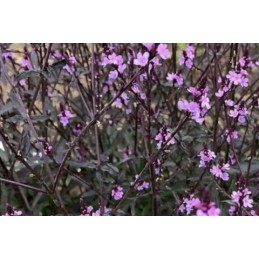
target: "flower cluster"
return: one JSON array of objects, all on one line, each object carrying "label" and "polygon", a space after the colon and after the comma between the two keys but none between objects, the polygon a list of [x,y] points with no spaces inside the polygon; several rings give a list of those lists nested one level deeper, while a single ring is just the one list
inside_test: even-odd
[{"label": "flower cluster", "polygon": [[190,195],[189,196],[189,197],[184,198],[181,205],[180,204],[179,210],[181,213],[185,213],[185,211],[187,215],[190,215],[192,211],[193,210],[200,205],[201,202],[199,198],[194,198],[194,195],[192,194]]},{"label": "flower cluster", "polygon": [[198,123],[200,124],[203,123],[205,115],[206,115],[207,111],[211,108],[210,101],[208,97],[208,88],[206,85],[205,80],[202,80],[198,87],[190,87],[188,88],[188,92],[189,92],[193,95],[194,99],[193,101],[181,100],[178,101],[178,108],[181,110],[187,111],[191,113],[192,115],[192,119]]},{"label": "flower cluster", "polygon": [[157,148],[160,149],[161,149],[164,144],[167,143],[167,145],[172,145],[176,143],[174,138],[173,138],[170,130],[164,127],[165,128],[160,129],[160,130],[156,136],[155,139],[157,142]]},{"label": "flower cluster", "polygon": [[122,197],[124,193],[123,190],[124,189],[120,186],[115,186],[112,190],[112,197],[116,200],[120,200]]},{"label": "flower cluster", "polygon": [[163,59],[165,59],[169,58],[170,52],[169,52],[167,44],[159,44],[157,48],[157,52],[159,56]]},{"label": "flower cluster", "polygon": [[[81,216],[101,216],[101,210],[100,208],[95,211],[94,212],[93,206],[87,206],[87,205],[81,198],[80,200]],[[105,207],[104,206],[104,211],[103,215],[109,215],[111,211],[111,210]]]},{"label": "flower cluster", "polygon": [[197,210],[196,215],[199,216],[220,216],[221,212],[221,210],[220,209],[216,207],[214,202],[212,202],[206,203],[202,202],[196,206]]},{"label": "flower cluster", "polygon": [[223,179],[221,180],[225,181],[229,180],[229,176],[227,172],[228,171],[230,170],[230,165],[228,163],[224,163],[223,160],[219,160],[221,161],[216,165],[213,165],[211,169],[210,168],[210,172],[213,173],[211,174],[218,178]]},{"label": "flower cluster", "polygon": [[[187,215],[190,215],[192,213],[197,216],[220,216],[221,212],[221,210],[215,206],[215,203],[210,201],[209,198],[210,197],[204,197],[206,198],[201,201],[199,198],[195,198],[193,194],[189,195],[187,196],[189,197],[184,198],[179,208],[179,210],[181,213],[185,213],[185,211]],[[206,190],[203,192],[207,192]],[[205,196],[208,195],[207,193]]]},{"label": "flower cluster", "polygon": [[175,73],[168,73],[167,76],[167,80],[170,81],[171,81],[179,87],[183,85],[183,78],[181,73],[179,72]]},{"label": "flower cluster", "polygon": [[16,210],[9,205],[7,205],[6,212],[4,215],[5,216],[21,216],[23,214],[21,210]]},{"label": "flower cluster", "polygon": [[230,110],[229,115],[230,117],[235,118],[241,123],[244,123],[245,121],[245,117],[248,113],[248,111],[246,107],[245,108],[244,103],[240,103],[242,104],[235,105],[233,110]]},{"label": "flower cluster", "polygon": [[58,115],[59,119],[60,117],[60,122],[64,127],[68,124],[70,119],[74,117],[70,111],[63,108],[61,108],[61,112]]},{"label": "flower cluster", "polygon": [[231,196],[232,200],[236,205],[230,207],[229,211],[230,215],[237,215],[240,210],[241,207],[248,208],[252,208],[253,206],[253,200],[251,197],[251,192],[246,186],[244,177],[241,175],[242,176],[238,176],[238,178],[236,182],[237,188],[237,190],[232,192]]},{"label": "flower cluster", "polygon": [[135,187],[136,190],[141,191],[149,188],[149,183],[143,180],[137,180],[139,179],[139,175],[135,175],[134,179],[135,180],[131,182],[130,185]]},{"label": "flower cluster", "polygon": [[184,65],[189,68],[191,68],[193,64],[193,63],[195,48],[193,45],[188,45],[188,46],[185,50],[180,53],[179,63],[180,65]]},{"label": "flower cluster", "polygon": [[207,145],[204,145],[204,146],[203,150],[201,150],[198,156],[200,157],[200,160],[199,167],[205,167],[209,166],[209,162],[213,160],[213,159],[217,157],[216,156],[214,152],[208,149]]}]

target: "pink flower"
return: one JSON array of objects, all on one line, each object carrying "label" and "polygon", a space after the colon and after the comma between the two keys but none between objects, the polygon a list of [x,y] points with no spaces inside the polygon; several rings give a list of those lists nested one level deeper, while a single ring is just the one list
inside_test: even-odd
[{"label": "pink flower", "polygon": [[118,55],[118,56],[114,53],[112,53],[112,54],[108,56],[109,62],[111,64],[118,65],[122,65],[123,63],[123,59],[121,55]]},{"label": "pink flower", "polygon": [[168,81],[172,81],[177,83],[178,86],[181,86],[183,83],[183,78],[181,74],[177,73],[168,73],[167,78]]},{"label": "pink flower", "polygon": [[228,106],[233,106],[234,104],[233,100],[229,99],[227,100],[225,100],[225,104]]},{"label": "pink flower", "polygon": [[237,85],[241,83],[241,76],[242,78],[241,74],[239,74],[234,71],[230,71],[226,77],[232,82],[235,84],[233,85]]},{"label": "pink flower", "polygon": [[145,181],[143,181],[143,183],[137,186],[137,190],[140,191],[144,190],[149,188],[149,183]]},{"label": "pink flower", "polygon": [[61,111],[58,115],[60,117],[60,121],[63,126],[65,126],[69,123],[69,119],[73,118],[74,116],[69,112],[71,111],[65,110]]},{"label": "pink flower", "polygon": [[115,200],[120,200],[122,197],[124,193],[123,190],[123,188],[119,186],[116,186],[112,191],[112,195]]},{"label": "pink flower", "polygon": [[143,54],[139,52],[137,55],[137,57],[138,58],[134,59],[134,64],[140,66],[144,67],[145,66],[147,65],[149,57],[149,53],[147,52],[146,52]]},{"label": "pink flower", "polygon": [[199,104],[193,101],[191,101],[188,105],[188,111],[195,113],[199,113],[200,111],[200,109]]},{"label": "pink flower", "polygon": [[21,66],[28,69],[28,70],[32,70],[32,66],[30,62],[27,58],[23,57],[21,62]]},{"label": "pink flower", "polygon": [[207,211],[207,215],[210,216],[220,216],[221,210],[220,209],[213,206]]},{"label": "pink flower", "polygon": [[208,163],[209,162],[215,158],[216,158],[216,156],[214,152],[210,150],[205,146],[206,147],[202,150],[200,152],[198,156],[200,157],[200,162],[199,167],[206,167]]},{"label": "pink flower", "polygon": [[155,57],[150,61],[155,65],[153,66],[161,66],[162,65],[159,60],[159,58]]},{"label": "pink flower", "polygon": [[72,75],[75,71],[75,68],[74,67],[67,64],[62,68],[65,70],[70,74]]},{"label": "pink flower", "polygon": [[118,98],[114,101],[113,105],[117,108],[122,109],[123,105],[121,100],[122,99]]},{"label": "pink flower", "polygon": [[197,88],[190,86],[192,87],[190,87],[187,89],[189,93],[190,92],[192,95],[197,96],[201,95],[201,93]]},{"label": "pink flower", "polygon": [[239,114],[238,110],[235,108],[234,110],[230,110],[229,115],[231,117],[236,118]]},{"label": "pink flower", "polygon": [[225,164],[223,164],[213,165],[211,169],[210,170],[211,173],[215,176],[225,181],[229,180],[229,176],[228,173],[225,172],[230,170],[230,167],[228,163]]},{"label": "pink flower", "polygon": [[122,74],[127,67],[127,65],[126,64],[122,64],[118,66],[118,71]]},{"label": "pink flower", "polygon": [[69,58],[69,62],[72,64],[75,64],[76,62],[76,60],[74,56],[70,56]]},{"label": "pink flower", "polygon": [[19,83],[21,86],[25,86],[26,84],[26,80],[25,79],[21,79],[19,82]]},{"label": "pink flower", "polygon": [[215,203],[213,202],[208,203],[210,204],[202,203],[197,206],[198,209],[196,213],[197,216],[220,216],[221,211],[220,209],[215,207]]},{"label": "pink flower", "polygon": [[194,55],[195,47],[192,45],[188,45],[187,49],[183,51],[179,54],[181,55],[179,59],[179,64],[181,65],[185,64],[188,68],[191,68],[193,64]]},{"label": "pink flower", "polygon": [[139,86],[139,85],[135,83],[134,85],[133,83],[132,89],[134,93],[140,93]]},{"label": "pink flower", "polygon": [[245,77],[241,77],[240,83],[241,87],[248,87],[249,80],[247,80],[249,79]]},{"label": "pink flower", "polygon": [[109,74],[109,79],[114,80],[118,77],[118,73],[115,69],[113,72],[112,70]]},{"label": "pink flower", "polygon": [[239,191],[235,192],[237,191],[233,191],[231,195],[233,201],[237,203],[239,203],[239,201],[242,195],[243,194]]},{"label": "pink flower", "polygon": [[185,62],[185,63],[188,68],[191,68],[193,64],[193,61],[189,59]]},{"label": "pink flower", "polygon": [[215,94],[216,96],[220,98],[221,97],[223,96],[224,92],[223,90],[219,89]]},{"label": "pink flower", "polygon": [[58,58],[56,59],[62,58],[62,55],[59,50],[55,50],[53,54],[53,57]]},{"label": "pink flower", "polygon": [[6,52],[2,53],[2,56],[4,59],[11,58],[14,56],[14,53],[10,51],[8,52]]},{"label": "pink flower", "polygon": [[242,203],[243,201],[243,206],[246,207],[252,208],[253,199],[250,199],[248,195],[246,195],[243,199]]},{"label": "pink flower", "polygon": [[128,104],[129,100],[128,96],[125,92],[123,93],[122,93],[121,97],[124,101],[126,105]]},{"label": "pink flower", "polygon": [[159,44],[157,48],[157,53],[159,54],[162,59],[167,59],[169,57],[170,53],[168,49],[168,48],[167,44]]},{"label": "pink flower", "polygon": [[207,94],[205,94],[201,96],[201,107],[203,108],[210,109],[210,106],[211,108],[209,101],[210,103],[208,96],[207,98]]},{"label": "pink flower", "polygon": [[177,104],[178,108],[181,110],[188,110],[189,104],[187,100],[179,100]]},{"label": "pink flower", "polygon": [[229,213],[232,217],[236,211],[236,206],[230,206],[229,211]]},{"label": "pink flower", "polygon": [[153,43],[143,43],[144,46],[150,51],[152,49]]},{"label": "pink flower", "polygon": [[22,211],[18,210],[16,210],[10,206],[8,205],[6,210],[6,214],[5,212],[4,216],[21,216],[22,215]]},{"label": "pink flower", "polygon": [[143,100],[147,99],[146,98],[146,94],[144,93],[140,93],[140,98]]}]

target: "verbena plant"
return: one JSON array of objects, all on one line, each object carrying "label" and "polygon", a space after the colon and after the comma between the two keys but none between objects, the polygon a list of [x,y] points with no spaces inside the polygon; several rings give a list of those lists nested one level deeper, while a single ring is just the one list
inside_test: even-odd
[{"label": "verbena plant", "polygon": [[1,80],[0,111],[1,118],[0,137],[1,144],[0,161],[1,215],[206,215],[210,216],[227,215],[259,215],[258,202],[259,152],[258,146],[259,134],[259,49],[257,44],[146,44],[1,44],[0,53]]}]

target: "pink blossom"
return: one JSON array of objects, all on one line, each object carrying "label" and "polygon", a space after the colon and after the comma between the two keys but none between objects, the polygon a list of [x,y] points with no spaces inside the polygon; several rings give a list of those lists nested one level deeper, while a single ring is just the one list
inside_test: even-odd
[{"label": "pink blossom", "polygon": [[19,82],[19,83],[21,86],[25,86],[26,84],[26,80],[25,79],[21,79]]},{"label": "pink blossom", "polygon": [[200,109],[199,104],[193,101],[191,101],[188,105],[188,111],[195,113],[199,113],[200,111]]},{"label": "pink blossom", "polygon": [[123,188],[119,186],[115,186],[117,187],[114,187],[112,191],[112,195],[115,200],[120,200],[122,197],[124,193],[123,190]]},{"label": "pink blossom", "polygon": [[229,176],[228,173],[225,172],[230,170],[230,167],[228,163],[225,164],[221,165],[220,164],[216,165],[213,165],[211,169],[210,170],[211,173],[215,176],[225,181],[229,180]]},{"label": "pink blossom", "polygon": [[58,58],[56,59],[62,58],[62,55],[59,50],[55,50],[53,54],[53,57]]},{"label": "pink blossom", "polygon": [[76,62],[76,58],[74,56],[70,56],[69,59],[69,61],[71,64],[75,64]]},{"label": "pink blossom", "polygon": [[109,79],[114,80],[118,77],[118,73],[115,69],[113,72],[112,70],[109,74]]},{"label": "pink blossom", "polygon": [[215,207],[215,203],[213,202],[208,203],[210,204],[201,203],[197,206],[197,210],[196,215],[199,216],[220,216],[221,211],[220,209]]},{"label": "pink blossom", "polygon": [[242,193],[239,191],[233,191],[231,195],[232,199],[234,202],[239,203],[240,197],[241,199]]},{"label": "pink blossom", "polygon": [[159,54],[162,59],[167,59],[169,57],[170,53],[168,49],[168,48],[167,44],[159,44],[157,48],[157,53]]},{"label": "pink blossom", "polygon": [[112,54],[108,56],[109,62],[111,64],[118,65],[122,65],[123,63],[123,59],[121,55],[118,55],[118,56],[114,53],[112,53]]},{"label": "pink blossom", "polygon": [[226,76],[230,81],[234,83],[234,85],[237,85],[241,83],[241,75],[239,74],[234,71],[229,71],[228,75]]},{"label": "pink blossom", "polygon": [[155,65],[153,66],[161,66],[162,65],[159,60],[159,58],[155,57],[150,61]]},{"label": "pink blossom", "polygon": [[244,77],[241,77],[240,84],[242,87],[248,87],[248,85],[249,81],[248,78]]},{"label": "pink blossom", "polygon": [[65,110],[61,111],[58,115],[60,117],[60,121],[63,126],[65,126],[69,123],[69,119],[73,118],[74,116],[69,112],[71,111]]},{"label": "pink blossom", "polygon": [[114,101],[113,105],[117,108],[122,109],[123,105],[121,100],[122,99],[118,98]]},{"label": "pink blossom", "polygon": [[144,93],[140,93],[140,98],[143,100],[147,99],[146,98],[146,94]]},{"label": "pink blossom", "polygon": [[214,152],[210,150],[206,147],[202,150],[201,150],[198,156],[200,157],[200,162],[199,167],[206,167],[208,162],[209,162],[215,158],[216,158],[216,156]]},{"label": "pink blossom", "polygon": [[187,100],[179,100],[177,104],[178,108],[181,110],[188,110],[189,104]]},{"label": "pink blossom", "polygon": [[168,73],[167,78],[168,81],[172,81],[177,83],[178,86],[181,86],[183,83],[183,78],[181,74],[177,73]]},{"label": "pink blossom", "polygon": [[229,115],[231,117],[236,118],[239,114],[238,110],[235,108],[234,110],[230,110]]},{"label": "pink blossom", "polygon": [[220,89],[215,93],[216,96],[220,98],[221,97],[224,95],[224,91]]},{"label": "pink blossom", "polygon": [[143,181],[143,183],[137,186],[137,190],[140,191],[144,190],[149,188],[149,183],[145,181]]},{"label": "pink blossom", "polygon": [[139,52],[137,55],[137,57],[138,58],[134,59],[134,64],[137,65],[141,66],[143,67],[147,65],[149,57],[149,53],[147,52],[146,52],[143,54]]},{"label": "pink blossom", "polygon": [[129,101],[128,95],[124,92],[123,94],[122,92],[121,98],[125,101],[123,102],[127,105]]},{"label": "pink blossom", "polygon": [[75,71],[75,68],[74,67],[67,64],[62,68],[65,70],[70,74],[72,75]]},{"label": "pink blossom", "polygon": [[192,95],[196,96],[200,96],[201,94],[201,90],[200,92],[197,88],[190,86],[192,87],[190,87],[187,89],[189,93],[190,92]]},{"label": "pink blossom", "polygon": [[150,51],[152,49],[153,43],[143,43],[144,46]]},{"label": "pink blossom", "polygon": [[207,98],[207,94],[205,94],[201,96],[201,107],[203,108],[210,109],[211,105],[210,107],[210,102],[208,96]]},{"label": "pink blossom", "polygon": [[140,93],[139,86],[139,85],[135,83],[134,85],[133,83],[132,89],[134,93]]},{"label": "pink blossom", "polygon": [[189,59],[185,62],[185,63],[188,68],[191,68],[193,64],[193,61]]},{"label": "pink blossom", "polygon": [[32,70],[32,66],[30,62],[27,58],[23,57],[21,62],[21,66],[28,69],[28,70]]},{"label": "pink blossom", "polygon": [[9,51],[10,52],[6,52],[2,53],[2,57],[5,59],[9,58],[13,58],[14,54],[13,52]]},{"label": "pink blossom", "polygon": [[227,99],[226,101],[225,99],[225,104],[228,106],[233,106],[234,104],[233,100],[229,99]]},{"label": "pink blossom", "polygon": [[122,64],[118,66],[118,71],[122,74],[127,67],[127,65],[126,64]]},{"label": "pink blossom", "polygon": [[243,206],[246,207],[252,208],[253,199],[250,199],[248,195],[246,195],[243,199],[242,203],[243,201]]},{"label": "pink blossom", "polygon": [[16,210],[10,206],[8,205],[6,210],[6,214],[5,212],[4,216],[21,216],[22,215],[22,211],[20,210]]}]

